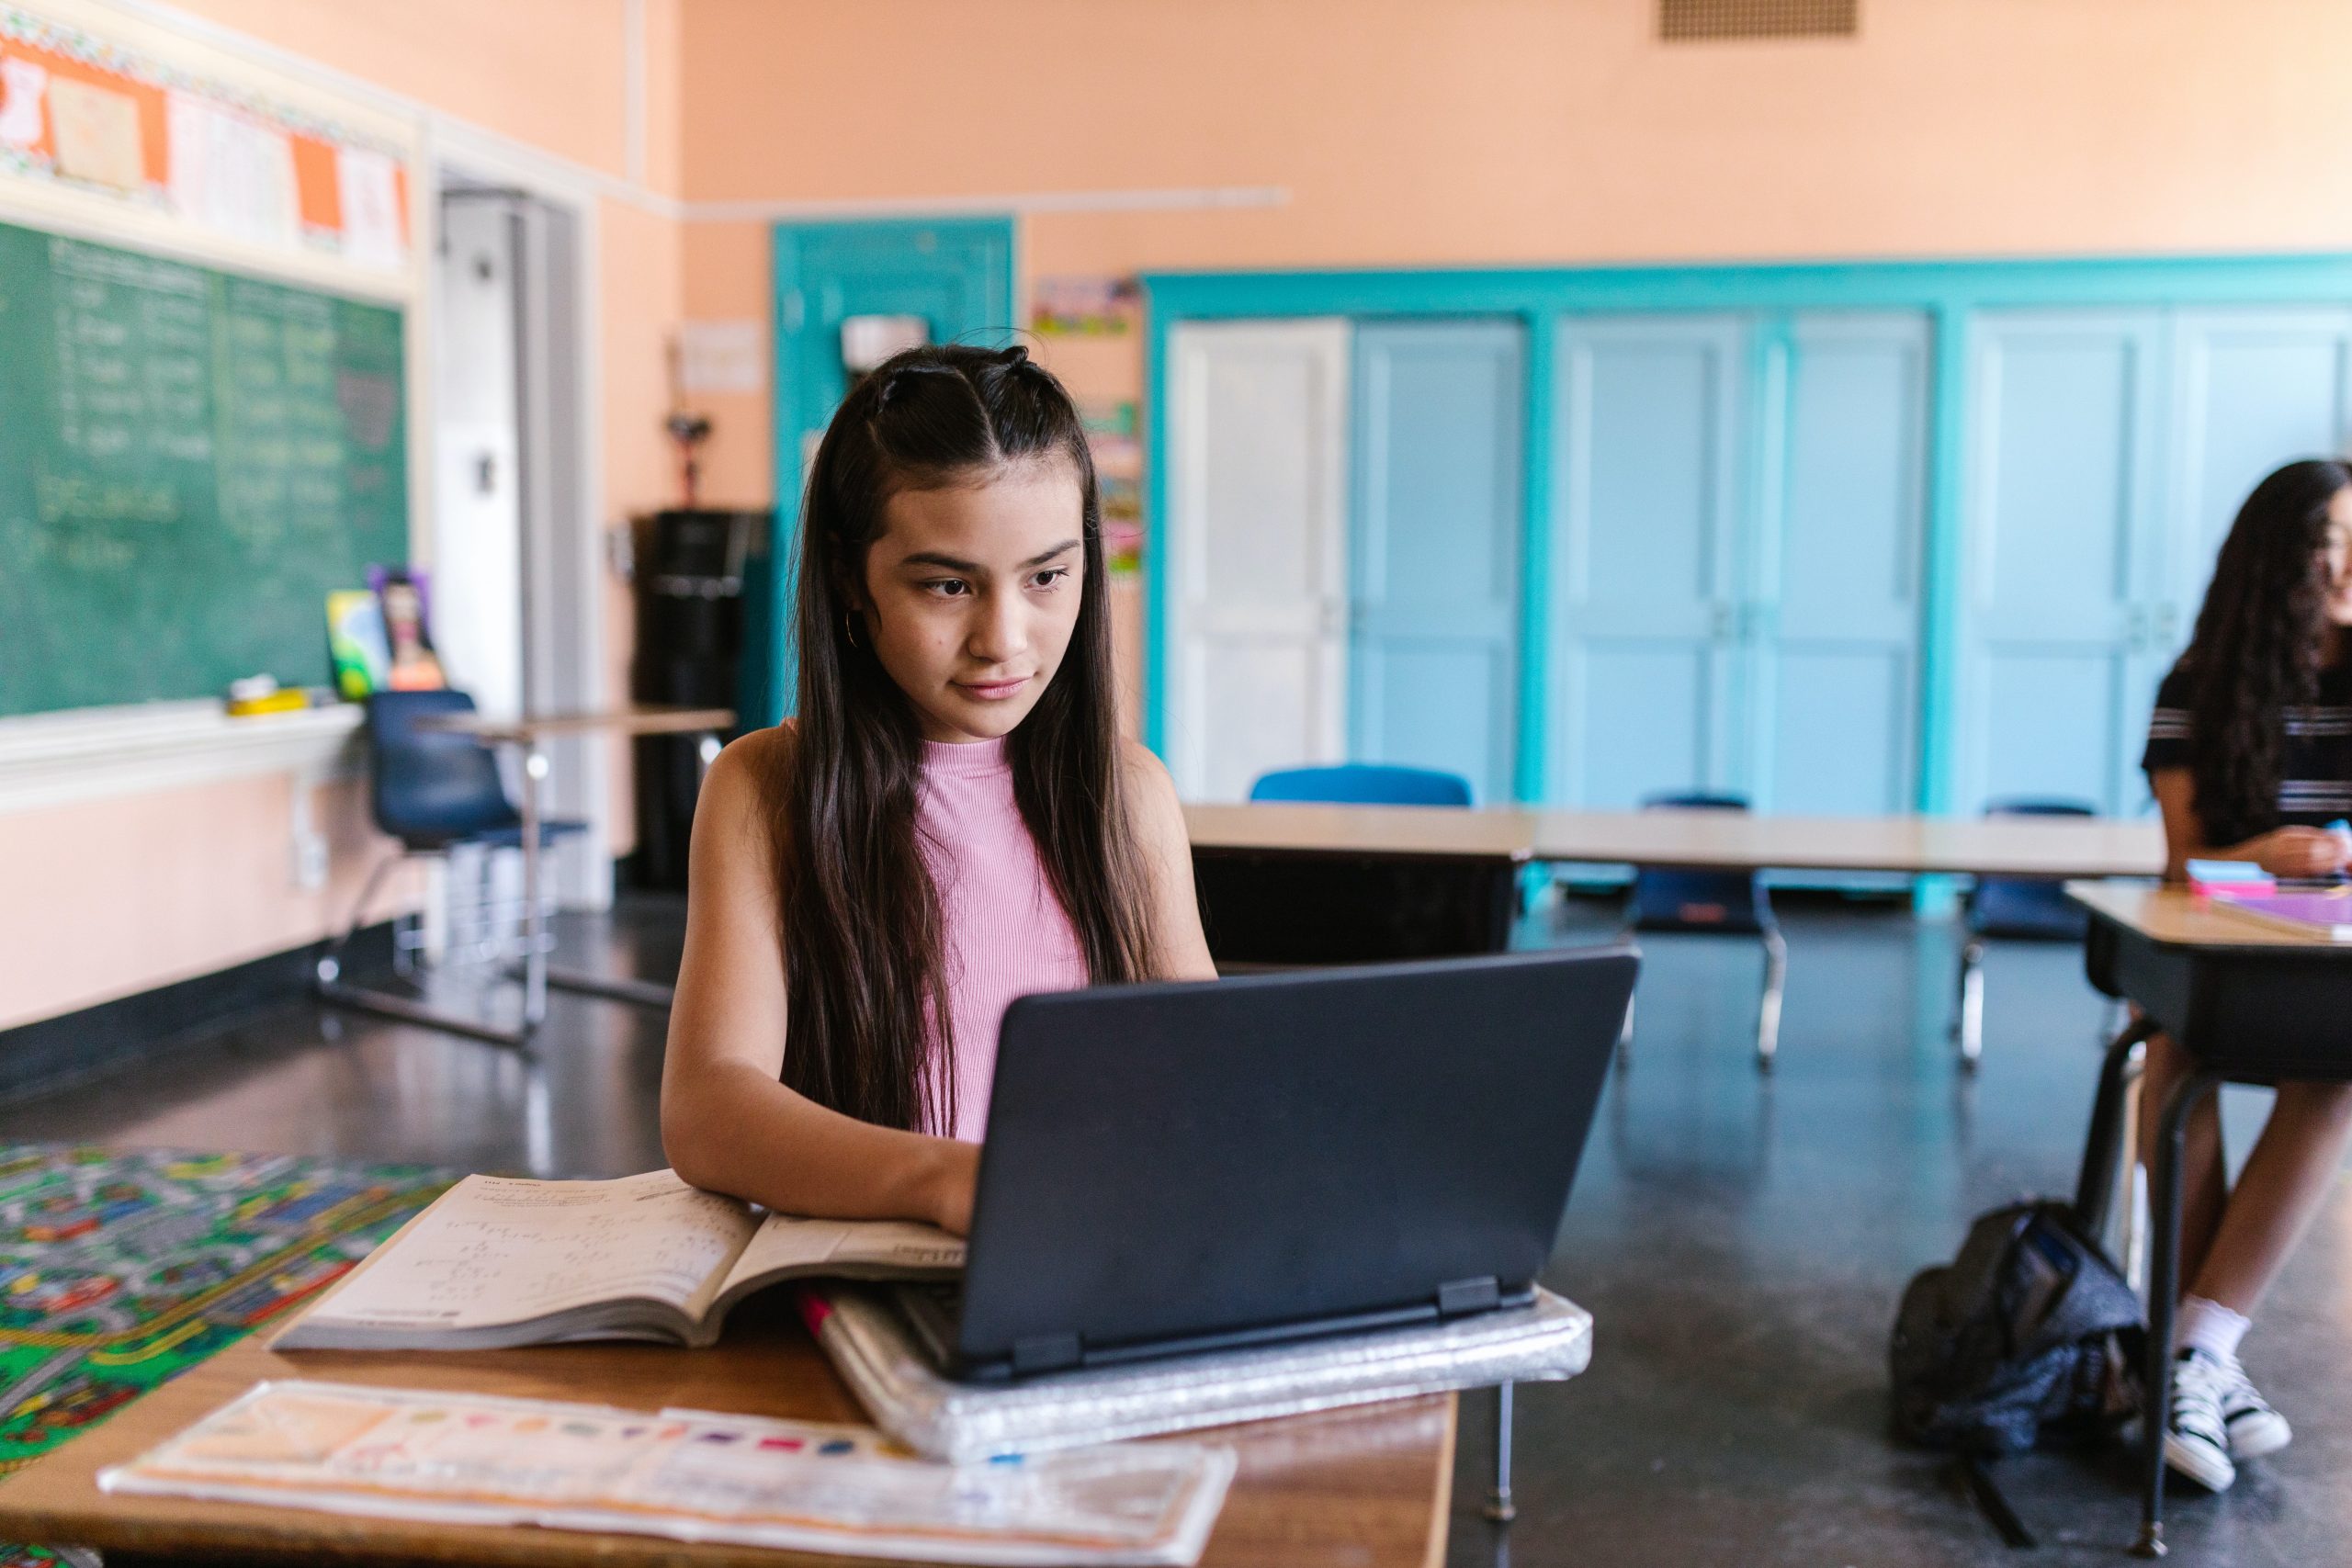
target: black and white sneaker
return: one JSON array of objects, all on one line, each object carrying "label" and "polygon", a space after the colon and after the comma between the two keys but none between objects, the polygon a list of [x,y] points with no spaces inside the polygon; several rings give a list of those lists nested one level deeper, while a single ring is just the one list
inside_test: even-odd
[{"label": "black and white sneaker", "polygon": [[2234,1461],[2260,1458],[2283,1450],[2292,1439],[2292,1430],[2287,1419],[2267,1404],[2233,1359],[2225,1365],[2231,1380],[2221,1393],[2220,1405],[2230,1455]]},{"label": "black and white sneaker", "polygon": [[2165,1461],[2174,1471],[2215,1493],[2225,1491],[2236,1478],[2222,1403],[2233,1380],[2243,1380],[2233,1368],[2193,1348],[2180,1351],[2175,1361],[2171,1393],[2169,1424],[2165,1441]]}]

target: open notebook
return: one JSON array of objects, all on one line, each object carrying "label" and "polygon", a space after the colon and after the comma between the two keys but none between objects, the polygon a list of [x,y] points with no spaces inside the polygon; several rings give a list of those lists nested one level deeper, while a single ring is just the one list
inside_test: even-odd
[{"label": "open notebook", "polygon": [[815,1220],[763,1213],[738,1200],[697,1190],[665,1169],[605,1181],[544,1181],[476,1175],[465,1179],[402,1229],[273,1340],[276,1348],[478,1349],[592,1338],[650,1339],[699,1347],[716,1343],[728,1311],[743,1297],[778,1281],[811,1277],[886,1280],[952,1275],[963,1267],[964,1243],[943,1230],[916,1223]]}]

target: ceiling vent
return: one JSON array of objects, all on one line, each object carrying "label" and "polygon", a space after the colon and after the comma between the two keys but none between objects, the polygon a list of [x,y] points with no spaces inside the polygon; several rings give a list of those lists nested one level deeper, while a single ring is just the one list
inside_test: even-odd
[{"label": "ceiling vent", "polygon": [[1667,42],[1802,38],[1850,38],[1858,34],[1860,0],[1659,0],[1659,37]]}]

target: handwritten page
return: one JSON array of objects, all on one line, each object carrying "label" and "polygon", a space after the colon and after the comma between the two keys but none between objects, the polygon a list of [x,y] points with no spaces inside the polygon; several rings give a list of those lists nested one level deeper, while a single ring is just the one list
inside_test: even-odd
[{"label": "handwritten page", "polygon": [[1190,1443],[1112,1444],[961,1468],[922,1461],[868,1427],[694,1411],[638,1412],[589,1404],[299,1382],[266,1382],[130,1463],[100,1473],[102,1491],[233,1500],[345,1514],[491,1526],[522,1524],[961,1563],[1194,1563],[1200,1554],[1237,1465],[1232,1449]]},{"label": "handwritten page", "polygon": [[472,1176],[455,1188],[306,1320],[323,1325],[455,1329],[518,1323],[576,1307],[627,1298],[650,1298],[695,1314],[754,1230],[748,1204],[691,1187],[665,1169],[610,1181],[541,1181]]},{"label": "handwritten page", "polygon": [[815,1219],[769,1213],[729,1270],[719,1295],[768,1276],[831,1274],[850,1277],[954,1271],[964,1264],[964,1243],[947,1232],[916,1222],[845,1221]]}]

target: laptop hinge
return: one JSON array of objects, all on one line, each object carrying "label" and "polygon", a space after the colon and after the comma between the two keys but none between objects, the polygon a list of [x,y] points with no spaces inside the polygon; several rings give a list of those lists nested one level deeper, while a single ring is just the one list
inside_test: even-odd
[{"label": "laptop hinge", "polygon": [[1487,1276],[1442,1283],[1437,1292],[1438,1306],[1441,1316],[1448,1317],[1492,1309],[1498,1305],[1500,1298],[1498,1283],[1493,1276]]},{"label": "laptop hinge", "polygon": [[1082,1363],[1081,1340],[1076,1333],[1058,1333],[1024,1337],[1014,1342],[1012,1353],[1012,1370],[1017,1376],[1076,1367]]}]

